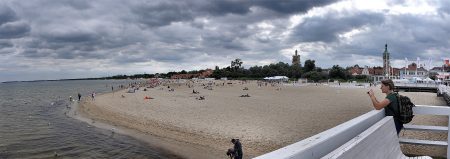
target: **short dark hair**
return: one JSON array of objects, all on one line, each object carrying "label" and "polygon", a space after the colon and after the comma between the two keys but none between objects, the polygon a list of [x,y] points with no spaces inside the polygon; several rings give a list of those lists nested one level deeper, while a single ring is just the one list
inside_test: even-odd
[{"label": "short dark hair", "polygon": [[390,79],[384,79],[386,80],[382,80],[381,83],[386,86],[389,86],[389,90],[393,90],[395,86],[393,81]]},{"label": "short dark hair", "polygon": [[231,139],[232,144],[233,143],[237,140],[233,138],[234,139]]}]

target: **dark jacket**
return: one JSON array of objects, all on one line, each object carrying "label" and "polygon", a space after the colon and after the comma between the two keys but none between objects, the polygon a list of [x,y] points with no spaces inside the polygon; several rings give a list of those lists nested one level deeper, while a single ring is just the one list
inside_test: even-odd
[{"label": "dark jacket", "polygon": [[234,144],[234,149],[236,153],[237,158],[238,157],[241,157],[241,159],[243,155],[242,146],[239,140],[237,139]]}]

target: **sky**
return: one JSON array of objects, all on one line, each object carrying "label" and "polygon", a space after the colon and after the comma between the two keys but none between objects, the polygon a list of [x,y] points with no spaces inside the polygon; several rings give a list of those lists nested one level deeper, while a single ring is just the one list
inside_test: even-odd
[{"label": "sky", "polygon": [[112,76],[121,74],[164,73],[171,71],[192,70],[229,66],[232,60],[240,57],[245,68],[281,62],[290,63],[295,50],[301,55],[301,63],[308,59],[315,60],[316,66],[326,68],[338,65],[344,67],[356,65],[362,66],[382,66],[382,55],[386,43],[391,56],[391,62],[394,67],[405,67],[405,57],[411,62],[419,58],[423,61],[433,60],[430,66],[441,66],[444,58],[450,57],[450,1],[446,0],[378,0],[374,1],[360,0],[238,0],[58,0],[0,0],[0,82],[13,81],[62,79]]}]

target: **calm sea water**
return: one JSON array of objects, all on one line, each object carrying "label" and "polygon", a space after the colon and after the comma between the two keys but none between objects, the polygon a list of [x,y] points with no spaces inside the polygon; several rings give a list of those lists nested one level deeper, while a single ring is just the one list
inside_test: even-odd
[{"label": "calm sea water", "polygon": [[107,92],[111,92],[111,86],[125,85],[134,81],[126,80],[93,80],[89,81],[53,81],[31,82],[1,83],[0,86],[0,159],[9,158],[90,158],[180,158],[156,147],[151,147],[147,144],[126,136],[116,134],[112,136],[110,131],[92,127],[87,124],[66,116],[64,113],[68,109],[66,107],[69,103],[69,96],[76,98],[78,91],[86,98],[93,90],[97,93]]}]

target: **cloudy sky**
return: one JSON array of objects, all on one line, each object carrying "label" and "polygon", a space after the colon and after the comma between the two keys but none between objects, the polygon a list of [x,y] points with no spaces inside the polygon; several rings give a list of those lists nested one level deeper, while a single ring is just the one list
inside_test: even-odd
[{"label": "cloudy sky", "polygon": [[411,1],[403,0],[352,1],[318,0],[285,0],[281,1],[275,0],[148,0],[28,0],[24,1],[10,0],[0,0],[0,81],[97,77],[121,74],[153,73],[173,71],[192,70],[229,66],[232,60],[238,58],[242,59],[246,68],[256,65],[264,65],[281,61],[290,63],[295,50],[299,50],[302,64],[306,59],[316,60],[316,65],[326,69],[336,64],[344,67],[357,64],[361,66],[382,66],[382,53],[387,42],[394,67],[401,67],[405,65],[405,58],[411,60],[432,58],[434,66],[442,65],[442,58],[450,57],[450,1],[418,0]]}]

